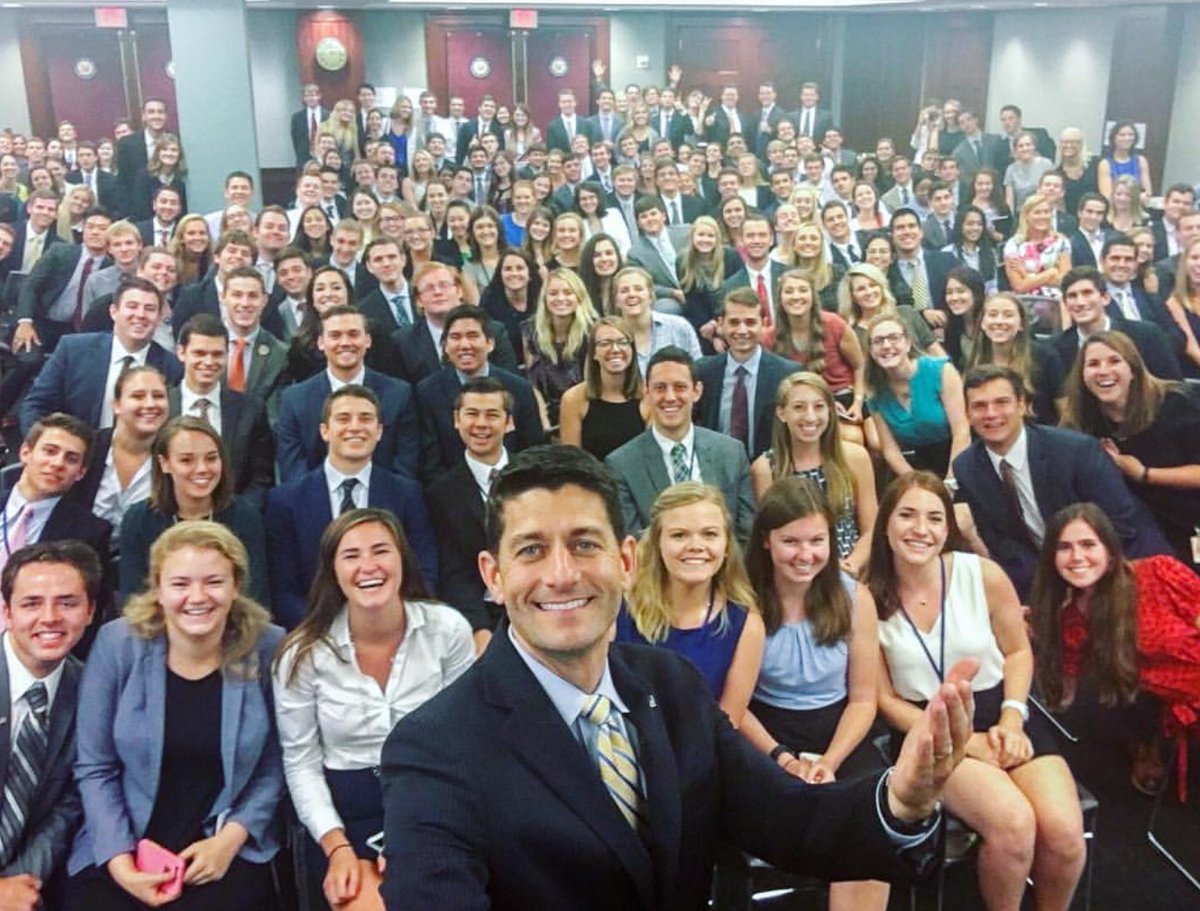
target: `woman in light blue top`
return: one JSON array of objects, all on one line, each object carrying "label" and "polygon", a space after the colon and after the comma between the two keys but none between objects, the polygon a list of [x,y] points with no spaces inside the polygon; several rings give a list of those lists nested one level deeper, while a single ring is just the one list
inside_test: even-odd
[{"label": "woman in light blue top", "polygon": [[[749,741],[791,773],[815,784],[860,778],[880,771],[885,765],[869,739],[875,721],[878,636],[874,600],[866,587],[858,584],[832,560],[834,516],[821,490],[810,480],[790,476],[774,483],[760,503],[748,546],[748,569],[767,632],[762,664],[752,702],[740,728]],[[831,911],[886,908],[888,884],[874,881],[832,883],[829,904]]]}]

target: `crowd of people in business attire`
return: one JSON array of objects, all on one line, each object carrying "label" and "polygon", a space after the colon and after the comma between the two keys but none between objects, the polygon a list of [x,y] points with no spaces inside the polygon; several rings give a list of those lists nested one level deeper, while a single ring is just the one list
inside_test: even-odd
[{"label": "crowd of people in business attire", "polygon": [[[396,724],[451,685],[485,652],[510,675],[529,667],[585,751],[611,767],[654,746],[644,718],[568,713],[516,628],[498,536],[493,486],[544,441],[584,451],[613,486],[617,529],[639,540],[611,637],[682,653],[751,748],[807,784],[873,780],[889,765],[876,736],[890,728],[895,751],[962,658],[976,658],[974,732],[944,790],[945,807],[981,835],[979,886],[989,909],[1017,909],[1031,876],[1042,908],[1067,908],[1085,863],[1076,785],[1031,694],[1057,710],[1098,695],[1128,747],[1132,786],[1152,795],[1166,787],[1165,739],[1194,733],[1200,692],[1200,403],[1185,380],[1200,377],[1200,215],[1193,186],[1168,185],[1160,204],[1133,124],[1116,123],[1097,156],[1077,128],[1052,138],[1005,105],[998,135],[953,99],[921,109],[912,136],[854,153],[810,82],[792,111],[768,82],[750,106],[729,86],[715,100],[684,86],[677,66],[667,87],[608,88],[597,64],[592,115],[569,89],[540,130],[525,107],[484,96],[473,115],[427,91],[379,110],[372,85],[326,109],[317,86],[304,86],[291,131],[298,163],[293,199],[253,211],[254,175],[230,172],[218,212],[189,209],[186,156],[162,101],[147,100],[138,121],[93,144],[64,122],[53,140],[0,132],[0,283],[11,311],[0,411],[20,458],[4,472],[1,679],[12,714],[0,734],[0,907],[261,909],[274,899],[284,819],[307,832],[291,851],[303,890],[337,908],[460,906],[469,879],[503,908],[526,900],[515,845],[536,817],[488,821],[480,806],[461,811],[474,827],[513,827],[507,849],[423,803],[458,785],[437,778],[396,824],[380,757]],[[647,758],[621,785],[600,774],[620,814],[646,844]],[[845,877],[830,888],[831,908],[885,908],[888,882]],[[620,887],[605,898],[599,876],[588,899],[681,908],[708,890],[689,883],[683,905]],[[147,840],[184,859],[183,886],[141,858]],[[514,561],[538,559],[532,531]]]}]

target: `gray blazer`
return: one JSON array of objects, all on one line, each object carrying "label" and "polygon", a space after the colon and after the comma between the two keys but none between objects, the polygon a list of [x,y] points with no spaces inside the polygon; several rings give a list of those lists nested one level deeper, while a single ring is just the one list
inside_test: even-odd
[{"label": "gray blazer", "polygon": [[[72,655],[65,659],[62,675],[50,713],[47,755],[27,817],[21,841],[10,863],[0,870],[0,877],[30,874],[45,883],[66,859],[72,837],[82,816],[80,798],[72,778],[72,769],[75,758],[75,716],[83,665]],[[7,716],[11,700],[6,654],[0,647],[0,713],[4,713],[0,720],[0,781],[4,780],[10,758],[12,729]]]},{"label": "gray blazer", "polygon": [[[651,508],[657,496],[671,484],[661,451],[651,432],[646,430],[607,456],[606,464],[618,479],[627,534],[639,535],[650,523]],[[733,519],[736,537],[743,546],[748,540],[754,513],[749,463],[744,447],[732,438],[696,425],[694,449],[703,482],[721,489]]]},{"label": "gray blazer", "polygon": [[[671,292],[680,288],[679,283],[655,246],[640,233],[636,233],[632,240],[628,256],[629,263],[640,266],[650,272],[655,285],[656,296],[660,298],[671,296]],[[686,250],[690,229],[690,225],[673,225],[664,227],[678,256]]]},{"label": "gray blazer", "polygon": [[[149,640],[139,637],[123,618],[104,625],[96,637],[84,674],[79,715],[76,776],[85,811],[84,824],[75,838],[68,867],[72,875],[92,864],[100,866],[118,854],[133,851],[149,823],[157,795],[162,758],[166,703],[167,648],[165,634]],[[266,863],[278,852],[276,814],[285,789],[281,750],[274,722],[271,663],[284,631],[272,624],[259,639],[256,651],[257,673],[247,680],[230,671],[223,671],[221,726],[220,736],[224,783],[205,824],[206,835],[213,835],[220,820],[238,821],[250,835],[238,855],[252,863]]]}]

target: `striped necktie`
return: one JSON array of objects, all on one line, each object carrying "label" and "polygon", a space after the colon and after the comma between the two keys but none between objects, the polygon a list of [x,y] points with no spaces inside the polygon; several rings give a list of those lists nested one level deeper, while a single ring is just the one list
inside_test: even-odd
[{"label": "striped necktie", "polygon": [[596,759],[602,780],[618,808],[630,826],[638,831],[646,826],[640,789],[637,761],[630,743],[614,723],[611,701],[605,695],[595,694],[581,715],[597,727],[596,746]]},{"label": "striped necktie", "polygon": [[7,866],[21,842],[27,816],[45,764],[48,745],[48,699],[45,684],[38,680],[23,694],[29,708],[18,734],[15,746],[10,757],[4,783],[3,804],[0,808],[0,865]]}]

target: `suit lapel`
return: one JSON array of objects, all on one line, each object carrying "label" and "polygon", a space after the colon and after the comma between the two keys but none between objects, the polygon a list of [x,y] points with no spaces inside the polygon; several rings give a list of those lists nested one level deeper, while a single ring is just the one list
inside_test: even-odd
[{"label": "suit lapel", "polygon": [[237,745],[240,741],[239,732],[242,724],[243,706],[246,689],[250,681],[235,678],[222,671],[222,710],[221,733],[221,752],[224,781],[223,789],[228,797],[218,804],[228,806],[232,804],[234,795],[233,789],[238,783],[236,776]]},{"label": "suit lapel", "polygon": [[173,386],[168,389],[167,395],[168,397],[168,413],[170,417],[179,417],[181,410],[181,392],[179,386]]},{"label": "suit lapel", "polygon": [[[49,770],[56,762],[59,754],[67,742],[74,723],[78,684],[83,669],[73,658],[67,657],[51,711],[45,769]],[[7,698],[8,693],[0,694]]]},{"label": "suit lapel", "polygon": [[235,439],[243,402],[242,397],[232,395],[230,390],[223,386],[221,394],[221,425],[220,432],[227,449],[232,449],[236,441]]},{"label": "suit lapel", "polygon": [[576,739],[509,641],[506,627],[497,636],[498,644],[485,655],[487,680],[485,698],[509,717],[497,726],[498,734],[513,752],[620,860],[630,873],[647,908],[654,908],[654,870],[649,852],[617,808],[602,782],[598,770],[585,749]]},{"label": "suit lapel", "polygon": [[0,789],[6,779],[7,767],[10,756],[12,735],[11,694],[7,664],[7,657],[4,649],[0,647]]},{"label": "suit lapel", "polygon": [[668,475],[661,451],[651,432],[647,431],[642,435],[642,454],[641,461],[646,471],[646,482],[649,488],[649,495],[646,512],[649,516],[649,508],[657,494],[671,485],[673,481]]},{"label": "suit lapel", "polygon": [[1035,499],[1044,519],[1054,512],[1049,508],[1053,501],[1049,473],[1048,455],[1040,429],[1032,424],[1026,424],[1027,456]]}]

